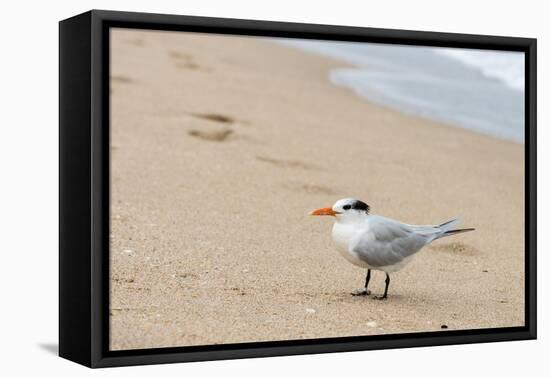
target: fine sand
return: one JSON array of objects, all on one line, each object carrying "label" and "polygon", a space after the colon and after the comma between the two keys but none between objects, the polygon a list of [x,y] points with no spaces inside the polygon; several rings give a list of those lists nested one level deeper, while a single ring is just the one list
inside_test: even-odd
[{"label": "fine sand", "polygon": [[[113,350],[430,331],[519,326],[524,325],[524,204],[523,145],[505,141],[410,116],[370,104],[347,89],[334,86],[327,79],[329,70],[346,64],[256,38],[121,30],[112,32],[111,117],[111,346]],[[334,250],[330,239],[331,217],[308,217],[309,210],[329,206],[343,197],[357,197],[369,203],[373,212],[414,224],[440,223],[459,216],[464,227],[476,227],[477,231],[440,240],[422,250],[408,267],[392,275],[388,301],[349,295],[364,284],[365,271],[348,263]],[[375,294],[383,292],[384,274],[375,271],[370,286]]]}]

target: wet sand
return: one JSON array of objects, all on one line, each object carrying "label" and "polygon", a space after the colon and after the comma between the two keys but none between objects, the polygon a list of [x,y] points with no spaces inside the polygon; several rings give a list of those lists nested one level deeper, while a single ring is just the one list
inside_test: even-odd
[{"label": "wet sand", "polygon": [[[255,38],[118,30],[112,33],[111,118],[111,346],[112,350],[430,331],[520,326],[524,324],[524,204],[523,145],[497,139],[378,107],[327,81],[329,69],[347,64]],[[331,205],[339,198],[357,197],[370,204],[372,212],[411,223],[440,223],[459,216],[464,227],[475,227],[477,231],[440,240],[421,251],[405,269],[393,274],[388,301],[350,296],[350,292],[363,286],[365,271],[348,263],[334,249],[330,240],[331,218],[306,216],[310,210]],[[383,292],[384,274],[375,271],[370,285],[375,294]]]}]

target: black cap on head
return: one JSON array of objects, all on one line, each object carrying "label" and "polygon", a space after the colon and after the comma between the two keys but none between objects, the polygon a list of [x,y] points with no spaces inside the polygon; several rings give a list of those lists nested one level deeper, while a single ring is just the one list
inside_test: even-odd
[{"label": "black cap on head", "polygon": [[368,215],[370,208],[370,206],[363,202],[358,200],[356,200],[352,205],[352,209],[365,211]]}]

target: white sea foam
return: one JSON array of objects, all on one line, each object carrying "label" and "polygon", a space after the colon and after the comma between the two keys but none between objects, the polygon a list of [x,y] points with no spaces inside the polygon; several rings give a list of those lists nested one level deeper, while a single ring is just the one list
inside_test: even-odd
[{"label": "white sea foam", "polygon": [[352,64],[353,67],[333,69],[329,75],[329,80],[335,84],[347,87],[371,102],[407,113],[429,118],[479,132],[520,142],[524,141],[524,54],[517,52],[502,52],[490,50],[481,50],[344,42],[279,39],[277,42],[314,53],[333,57]]},{"label": "white sea foam", "polygon": [[481,71],[485,76],[498,79],[511,88],[523,91],[525,82],[525,62],[524,53],[520,52],[514,52],[494,51],[452,48],[436,48],[435,52],[455,59],[473,68]]}]

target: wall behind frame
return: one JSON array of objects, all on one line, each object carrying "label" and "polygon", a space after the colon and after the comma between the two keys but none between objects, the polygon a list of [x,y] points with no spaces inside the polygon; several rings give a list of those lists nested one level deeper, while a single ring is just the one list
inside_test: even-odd
[{"label": "wall behind frame", "polygon": [[[2,355],[6,356],[2,369],[13,376],[51,371],[62,376],[85,376],[97,374],[54,356],[57,341],[57,249],[58,245],[57,204],[58,191],[57,76],[58,53],[57,24],[59,20],[92,8],[305,22],[534,37],[539,38],[538,67],[547,67],[550,31],[546,26],[544,7],[535,1],[516,2],[510,5],[492,1],[481,3],[469,0],[444,3],[433,1],[406,1],[357,3],[345,1],[309,4],[286,0],[257,3],[238,0],[230,2],[208,0],[168,1],[153,3],[146,1],[85,1],[75,3],[47,3],[31,2],[11,3],[3,8],[5,18],[1,26],[3,93],[7,106],[3,106],[0,157],[4,179],[1,189],[2,211],[3,260],[0,277],[3,291],[2,327],[3,331]],[[541,321],[538,341],[427,348],[188,364],[103,370],[101,374],[138,377],[157,373],[167,376],[195,375],[253,377],[305,374],[332,376],[343,373],[374,376],[415,375],[420,372],[424,377],[439,377],[443,371],[449,377],[459,377],[468,374],[514,376],[539,372],[546,365],[543,350],[550,348],[548,328]],[[550,142],[548,131],[544,127],[548,118],[543,104],[549,103],[549,80],[544,68],[539,68],[539,145]],[[550,191],[550,182],[542,170],[550,161],[550,153],[539,148],[539,193]],[[549,291],[548,279],[539,274],[539,313],[549,313],[548,301],[542,301],[540,293]],[[548,200],[539,195],[539,230],[546,230],[550,225],[541,215],[550,210]],[[539,252],[550,248],[548,238],[540,231]],[[539,270],[549,270],[548,259],[539,253]]]}]

